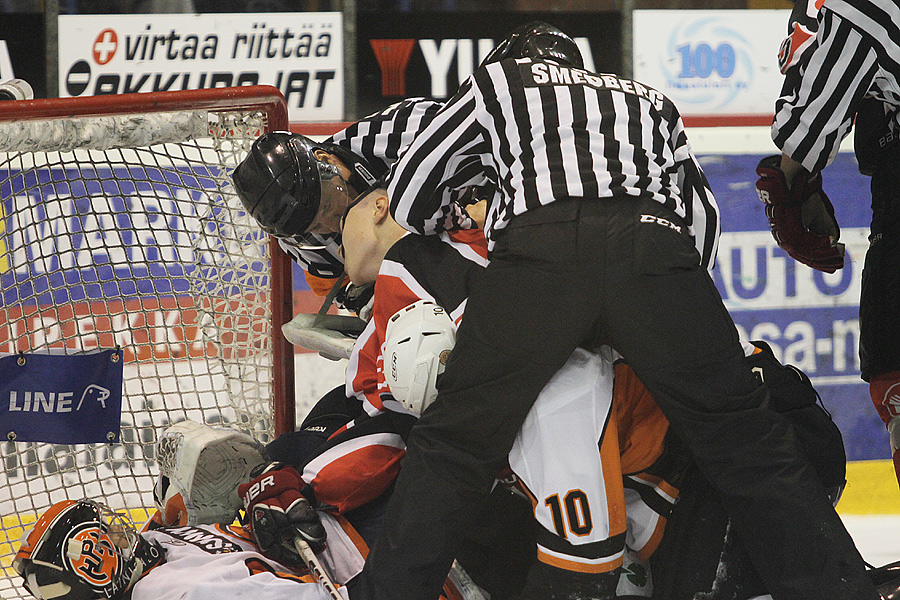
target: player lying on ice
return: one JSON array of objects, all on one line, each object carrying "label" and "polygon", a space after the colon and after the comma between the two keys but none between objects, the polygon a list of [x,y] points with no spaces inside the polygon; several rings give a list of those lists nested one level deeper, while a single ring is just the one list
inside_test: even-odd
[{"label": "player lying on ice", "polygon": [[[24,586],[36,599],[83,600],[106,598],[140,600],[214,600],[242,598],[261,600],[337,600],[348,597],[343,584],[360,572],[368,548],[344,517],[324,511],[316,513],[304,499],[295,509],[284,543],[269,543],[264,554],[248,527],[233,524],[240,506],[237,483],[248,480],[251,469],[267,466],[263,447],[245,434],[186,421],[168,428],[157,445],[161,476],[156,490],[161,509],[139,534],[128,516],[89,499],[60,501],[47,510],[23,537],[12,566],[22,576]],[[459,591],[449,580],[444,600],[483,600]],[[313,558],[297,555],[305,542],[315,553]]]},{"label": "player lying on ice", "polygon": [[[166,430],[156,449],[162,472],[156,493],[162,510],[139,536],[127,518],[93,502],[64,501],[51,507],[25,536],[13,565],[35,597],[71,600],[130,597],[140,599],[251,597],[310,599],[346,597],[344,587],[330,595],[300,564],[292,545],[284,546],[272,539],[264,556],[247,528],[231,526],[240,504],[237,487],[254,468],[268,466],[268,458],[253,440],[242,434],[184,421]],[[329,510],[314,515],[298,492],[294,497],[295,510],[287,510],[293,521],[284,527],[287,542],[302,531],[305,540],[318,548],[322,571],[335,581],[344,582],[360,570],[366,547],[344,517]],[[348,419],[341,404],[323,398],[297,434],[280,438],[287,441],[337,428],[337,423]],[[389,355],[411,356],[404,348],[408,332],[435,330],[435,322],[417,309],[403,311],[392,323],[401,325],[399,340],[394,327],[388,336]],[[898,598],[898,564],[872,571],[885,599]],[[411,381],[418,364],[436,366],[434,352],[439,346],[416,347],[423,352],[396,373],[404,381]],[[742,598],[735,585],[745,574],[734,570],[741,565],[727,564],[732,576],[717,582],[724,594],[703,597]],[[779,389],[791,390],[790,381],[768,356],[756,361]],[[447,599],[479,599],[478,591],[459,578],[460,588],[447,587]],[[505,538],[507,554],[513,554],[534,539],[520,530],[517,537]],[[420,391],[431,397],[434,393],[432,381]],[[680,530],[690,536],[699,533],[688,524]],[[277,500],[288,503],[289,490],[283,489]],[[694,525],[713,513],[695,514]],[[690,485],[682,485],[682,497],[691,492]],[[679,511],[675,509],[671,522],[678,523]],[[715,537],[705,536],[717,549]],[[452,347],[451,337],[440,343]],[[406,402],[423,396],[407,395]],[[690,595],[657,597],[695,597]]]},{"label": "player lying on ice", "polygon": [[[762,593],[737,543],[726,536],[727,518],[695,470],[680,468],[676,441],[667,440],[667,454],[662,453],[666,422],[626,365],[615,365],[615,388],[610,359],[579,351],[543,394],[520,435],[509,462],[523,481],[539,522],[536,554],[527,523],[508,519],[506,525],[520,532],[503,537],[511,554],[529,556],[522,548],[530,544],[539,561],[503,565],[507,587],[489,590],[494,598],[521,591],[521,581],[525,581],[524,597],[564,597],[571,582],[592,587],[591,598],[612,597],[615,578],[621,583],[619,594],[649,595],[650,585],[634,586],[640,565],[616,570],[622,559],[591,556],[597,547],[635,550],[637,561],[652,555],[680,568],[653,565],[658,597],[671,600],[714,589],[731,593],[710,598],[751,598]],[[438,237],[409,236],[388,216],[384,191],[376,188],[348,210],[343,234],[347,270],[355,284],[377,279],[373,318],[357,342],[348,369],[348,391],[362,399],[366,414],[342,427],[341,420],[351,420],[361,412],[339,392],[322,401],[297,433],[279,439],[269,450],[302,471],[306,495],[351,514],[359,502],[387,491],[397,472],[413,416],[433,399],[435,378],[454,324],[442,312],[459,319],[465,304],[466,285],[485,264],[484,237],[473,231],[458,231]],[[825,485],[838,494],[844,480],[844,456],[839,432],[816,403],[816,395],[804,374],[780,365],[766,345],[748,346],[748,360],[773,389],[773,407],[789,414]],[[673,513],[674,534],[662,537],[661,549],[654,554],[676,491],[660,476],[669,474],[669,479],[686,478],[685,494],[690,500]],[[303,439],[330,433],[327,444],[310,459],[301,449],[309,446]],[[478,553],[458,559],[479,581]],[[715,579],[722,565],[737,574],[724,585]],[[339,506],[331,499],[343,484],[353,488],[355,494],[338,494],[345,502]],[[615,510],[627,505],[627,527],[614,521]],[[438,303],[445,311],[423,310],[422,298]],[[690,536],[696,525],[703,525],[703,536]],[[685,548],[697,552],[694,560],[681,554]],[[626,473],[622,487],[617,474]]]}]

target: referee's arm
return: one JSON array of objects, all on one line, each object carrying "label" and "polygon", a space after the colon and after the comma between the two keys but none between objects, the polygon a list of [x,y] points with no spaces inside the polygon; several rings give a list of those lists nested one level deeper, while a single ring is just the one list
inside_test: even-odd
[{"label": "referee's arm", "polygon": [[373,165],[380,163],[390,167],[398,158],[419,132],[423,130],[443,105],[439,102],[420,98],[413,98],[401,101],[383,110],[368,116],[334,135],[330,141],[347,148]]},{"label": "referee's arm", "polygon": [[446,190],[457,188],[474,179],[484,170],[479,157],[484,139],[475,117],[475,97],[470,78],[428,125],[413,141],[392,170],[388,187],[391,214],[398,224],[411,231],[426,234],[438,233],[446,228],[454,197]]},{"label": "referee's arm", "polygon": [[799,67],[805,69],[798,83],[789,77],[776,104],[776,112],[772,129],[773,140],[789,160],[783,161],[782,168],[790,180],[800,166],[811,172],[821,171],[835,156],[843,139],[849,132],[858,107],[870,88],[878,69],[876,52],[868,36],[851,23],[836,13],[823,7],[822,18],[814,47],[810,49]]},{"label": "referee's arm", "polygon": [[684,214],[676,210],[689,226],[697,249],[700,255],[701,265],[710,271],[714,267],[720,232],[720,220],[719,210],[711,187],[706,176],[689,143],[682,119],[673,105],[674,114],[671,120],[669,142],[675,164],[674,180],[684,207]]},{"label": "referee's arm", "polygon": [[720,230],[719,211],[710,185],[695,156],[689,150],[688,157],[678,163],[677,178],[685,207],[689,214],[685,215],[692,228],[696,247],[701,256],[701,265],[710,271],[714,267]]}]

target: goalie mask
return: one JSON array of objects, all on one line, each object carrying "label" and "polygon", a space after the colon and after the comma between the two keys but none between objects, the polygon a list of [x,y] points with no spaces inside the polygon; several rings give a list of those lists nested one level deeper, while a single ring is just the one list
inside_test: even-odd
[{"label": "goalie mask", "polygon": [[131,520],[102,504],[87,499],[78,501],[68,500],[52,505],[24,535],[12,566],[24,580],[24,587],[38,599],[82,600],[119,597],[132,587],[146,570],[164,561],[164,550],[158,545],[152,544],[138,535]]},{"label": "goalie mask", "polygon": [[[265,133],[254,142],[248,155],[236,168],[232,175],[235,189],[244,207],[266,233],[301,246],[305,243],[307,233],[338,233],[337,222],[350,200],[376,180],[371,170],[359,157],[339,145],[318,143],[301,135],[284,132]],[[324,159],[324,152],[336,158],[350,171],[346,178],[340,168]]]},{"label": "goalie mask", "polygon": [[583,58],[577,45],[571,37],[552,25],[539,21],[533,21],[514,30],[489,53],[482,62],[482,66],[508,58],[539,58],[551,60],[578,68],[584,68]]},{"label": "goalie mask", "polygon": [[408,410],[419,416],[437,397],[436,378],[443,372],[456,338],[456,327],[451,318],[442,307],[428,300],[421,300],[400,310],[389,319],[385,334],[384,365],[385,378],[390,388],[392,396]]}]

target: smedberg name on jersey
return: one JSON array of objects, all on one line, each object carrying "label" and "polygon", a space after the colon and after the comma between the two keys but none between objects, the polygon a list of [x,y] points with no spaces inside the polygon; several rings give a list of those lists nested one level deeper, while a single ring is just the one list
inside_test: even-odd
[{"label": "smedberg name on jersey", "polygon": [[521,67],[523,83],[528,87],[551,85],[584,85],[597,89],[606,89],[619,91],[644,98],[650,101],[656,110],[662,110],[665,98],[663,94],[636,81],[620,78],[611,74],[595,74],[585,70],[556,64],[549,62],[524,63]]}]

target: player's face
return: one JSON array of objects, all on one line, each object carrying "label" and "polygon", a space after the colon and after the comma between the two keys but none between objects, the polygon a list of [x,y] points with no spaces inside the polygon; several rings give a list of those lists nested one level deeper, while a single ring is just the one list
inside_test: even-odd
[{"label": "player's face", "polygon": [[352,201],[354,192],[348,183],[349,171],[337,158],[319,149],[314,155],[321,164],[320,173],[321,190],[320,205],[315,219],[307,229],[307,232],[319,234],[336,233],[340,232],[340,220],[350,202]]},{"label": "player's face", "polygon": [[342,241],[341,252],[344,259],[345,270],[352,283],[359,285],[375,281],[380,263],[377,257],[377,241],[375,230],[374,208],[372,204],[372,197],[380,192],[376,191],[357,202],[350,205],[342,221],[341,236]]}]

